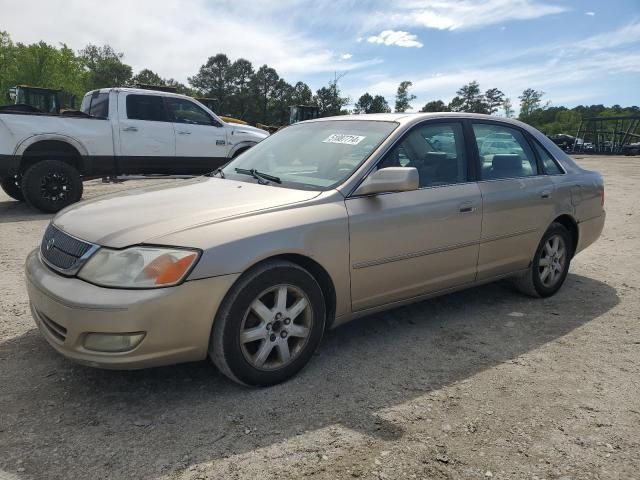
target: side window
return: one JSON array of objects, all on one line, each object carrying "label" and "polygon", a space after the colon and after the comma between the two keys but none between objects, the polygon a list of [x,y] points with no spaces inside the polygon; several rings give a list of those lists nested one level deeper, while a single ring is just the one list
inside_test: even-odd
[{"label": "side window", "polygon": [[415,126],[379,163],[377,169],[396,166],[404,166],[415,167],[419,172],[420,187],[430,187],[467,182],[467,161],[462,127],[461,123],[428,123],[430,124]]},{"label": "side window", "polygon": [[537,140],[533,139],[532,138],[532,142],[536,151],[538,155],[542,161],[544,168],[546,174],[553,175],[562,174],[563,172],[557,163],[546,150],[541,146]]},{"label": "side window", "polygon": [[519,130],[503,125],[478,123],[472,125],[479,153],[481,165],[481,180],[494,179],[524,177],[538,174],[537,162],[534,154],[524,136]]},{"label": "side window", "polygon": [[167,98],[172,120],[173,122],[178,123],[201,125],[208,125],[210,126],[215,124],[213,118],[202,109],[194,103],[180,98]]},{"label": "side window", "polygon": [[151,121],[167,121],[167,116],[164,104],[163,97],[155,95],[141,95],[131,94],[126,96],[126,102],[127,118],[131,119]]},{"label": "side window", "polygon": [[108,118],[108,112],[109,94],[107,93],[94,92],[92,95],[84,97],[81,107],[81,111],[89,115],[99,118]]}]

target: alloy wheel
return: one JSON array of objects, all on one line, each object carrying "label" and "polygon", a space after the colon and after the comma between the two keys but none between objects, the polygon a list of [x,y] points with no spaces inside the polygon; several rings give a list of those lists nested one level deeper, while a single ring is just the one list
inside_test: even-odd
[{"label": "alloy wheel", "polygon": [[567,250],[564,239],[559,235],[553,235],[549,237],[542,250],[538,264],[538,272],[540,280],[543,286],[548,288],[552,287],[562,278],[562,274],[566,268],[567,256]]},{"label": "alloy wheel", "polygon": [[313,323],[313,312],[310,301],[306,294],[296,286],[288,284],[281,284],[269,288],[257,296],[250,305],[245,314],[241,325],[240,336],[241,349],[244,357],[253,367],[262,370],[274,370],[282,368],[289,364],[302,352],[311,332]]}]

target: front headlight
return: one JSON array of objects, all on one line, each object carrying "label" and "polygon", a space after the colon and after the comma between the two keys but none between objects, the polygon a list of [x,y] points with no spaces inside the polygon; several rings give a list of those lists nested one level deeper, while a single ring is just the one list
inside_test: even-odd
[{"label": "front headlight", "polygon": [[79,272],[78,277],[94,284],[107,287],[126,288],[155,288],[175,285],[181,282],[196,262],[199,256],[199,251],[158,247],[140,247],[128,248],[124,250],[114,250],[106,248],[100,248],[89,260]]}]

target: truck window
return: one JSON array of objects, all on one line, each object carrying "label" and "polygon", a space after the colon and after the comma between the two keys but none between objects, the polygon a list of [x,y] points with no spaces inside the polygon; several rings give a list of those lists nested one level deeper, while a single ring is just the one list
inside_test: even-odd
[{"label": "truck window", "polygon": [[192,102],[184,99],[168,97],[167,101],[173,122],[178,123],[205,125],[215,125],[217,124],[211,116],[201,108]]},{"label": "truck window", "polygon": [[81,107],[81,111],[94,117],[103,118],[108,118],[108,112],[109,94],[96,91],[90,95],[86,95],[83,99]]},{"label": "truck window", "polygon": [[129,94],[126,98],[126,104],[127,118],[131,119],[151,121],[160,121],[167,122],[168,118],[163,99],[163,97],[155,95],[145,95]]}]

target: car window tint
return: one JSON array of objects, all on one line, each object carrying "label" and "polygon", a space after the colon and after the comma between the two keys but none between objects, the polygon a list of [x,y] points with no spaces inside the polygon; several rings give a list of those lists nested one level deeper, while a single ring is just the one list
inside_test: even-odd
[{"label": "car window tint", "polygon": [[418,170],[420,187],[431,187],[459,183],[467,181],[467,160],[465,151],[462,127],[461,123],[431,123],[415,127],[379,162],[377,169],[397,166],[414,167]]},{"label": "car window tint", "polygon": [[173,123],[178,123],[204,125],[214,125],[213,118],[201,108],[194,103],[190,101],[178,98],[169,98],[167,99]]},{"label": "car window tint", "polygon": [[563,172],[557,163],[546,150],[540,145],[538,141],[532,140],[535,149],[543,164],[545,172],[550,175],[562,174]]},{"label": "car window tint", "polygon": [[153,95],[135,95],[131,94],[126,97],[126,102],[127,118],[131,119],[151,121],[167,121],[167,116],[162,96]]},{"label": "car window tint", "polygon": [[538,171],[536,159],[534,154],[524,136],[519,130],[503,125],[480,123],[472,125],[477,144],[481,163],[481,180],[523,177],[537,175]]}]

